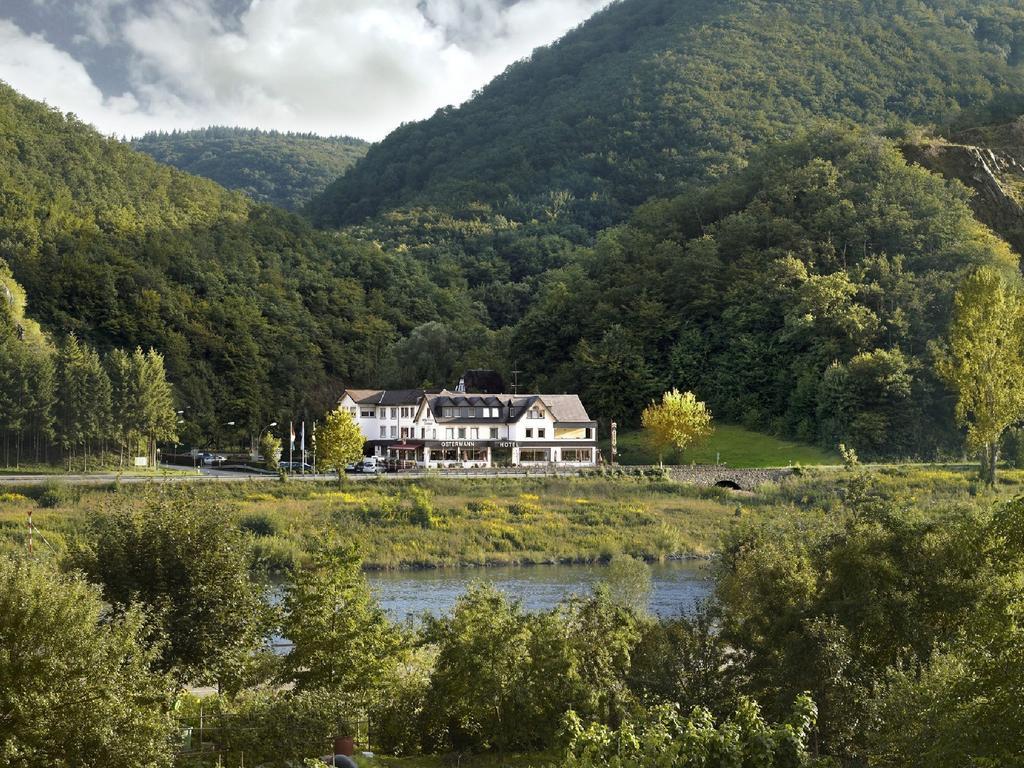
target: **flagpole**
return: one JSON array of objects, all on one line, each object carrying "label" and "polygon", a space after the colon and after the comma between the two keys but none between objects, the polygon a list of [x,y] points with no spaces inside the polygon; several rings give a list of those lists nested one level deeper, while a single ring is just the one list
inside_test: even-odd
[{"label": "flagpole", "polygon": [[290,445],[289,450],[289,471],[291,471],[293,466],[293,457],[295,437],[294,427],[292,421],[289,422]]},{"label": "flagpole", "polygon": [[305,442],[305,423],[303,419],[301,423],[301,441],[300,445],[301,455],[301,474],[305,474],[306,453]]}]

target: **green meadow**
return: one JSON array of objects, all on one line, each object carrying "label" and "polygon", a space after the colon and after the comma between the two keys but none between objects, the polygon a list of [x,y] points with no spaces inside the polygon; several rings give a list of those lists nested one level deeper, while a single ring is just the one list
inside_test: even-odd
[{"label": "green meadow", "polygon": [[[837,465],[842,463],[838,453],[812,445],[782,439],[729,424],[716,424],[714,432],[708,439],[679,455],[665,454],[665,464],[714,464],[719,463],[738,468]],[[618,439],[618,462],[625,465],[648,465],[658,463],[658,455],[642,431],[620,432]],[[606,439],[601,445],[604,457],[610,456],[610,442]]]},{"label": "green meadow", "polygon": [[0,549],[24,549],[27,545],[27,516],[31,511],[38,533],[33,544],[41,557],[57,557],[92,517],[113,504],[135,504],[147,493],[194,493],[212,497],[252,536],[259,569],[278,573],[301,566],[314,542],[328,536],[357,543],[367,567],[381,569],[596,562],[624,553],[654,561],[678,557],[706,557],[718,551],[723,534],[740,522],[802,519],[809,526],[828,526],[852,482],[870,478],[877,492],[905,500],[926,515],[954,504],[986,505],[1024,490],[1024,471],[1004,471],[995,493],[980,489],[974,467],[893,465],[846,470],[837,467],[801,468],[790,479],[749,492],[688,486],[657,477],[626,476],[463,479],[430,478],[412,481],[380,480],[345,484],[262,481],[178,488],[156,484],[78,488],[51,483],[0,494]]}]

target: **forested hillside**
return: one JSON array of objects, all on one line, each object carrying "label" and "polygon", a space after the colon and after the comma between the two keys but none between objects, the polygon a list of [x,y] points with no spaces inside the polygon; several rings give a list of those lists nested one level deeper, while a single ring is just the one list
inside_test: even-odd
[{"label": "forested hillside", "polygon": [[441,109],[431,119],[399,127],[311,205],[315,222],[327,226],[355,223],[393,208],[434,205],[448,210],[478,199],[504,214],[503,206],[536,205],[563,194],[567,215],[592,231],[622,219],[632,207],[651,197],[678,194],[685,183],[718,178],[743,165],[752,145],[785,137],[813,117],[844,118],[877,129],[897,130],[908,121],[926,125],[974,124],[1011,111],[1019,101],[1024,53],[1024,10],[1018,2],[961,0],[628,0],[609,7],[550,47],[538,49],[529,60],[512,66],[462,107]]},{"label": "forested hillside", "polygon": [[474,305],[463,296],[457,281],[440,290],[415,260],[348,237],[316,232],[300,217],[254,203],[209,181],[172,169],[0,84],[0,255],[27,294],[29,315],[56,337],[72,332],[98,349],[152,347],[162,353],[186,417],[185,437],[192,442],[235,433],[223,423],[235,420],[238,438],[280,416],[319,412],[335,397],[339,381],[377,383],[390,342],[417,324],[444,317],[473,324]]},{"label": "forested hillside", "polygon": [[594,248],[579,251],[566,267],[545,274],[543,289],[513,333],[512,351],[526,378],[554,391],[577,386],[594,412],[629,423],[649,399],[671,386],[696,391],[722,419],[831,446],[843,440],[867,455],[929,455],[959,446],[948,394],[933,374],[929,342],[946,334],[952,296],[966,270],[981,263],[1016,271],[1018,255],[972,216],[967,189],[907,163],[893,143],[848,126],[822,126],[755,153],[748,168],[720,182],[670,200],[655,201],[639,208],[628,224],[601,233]]},{"label": "forested hillside", "polygon": [[132,146],[157,160],[193,174],[211,179],[227,188],[244,192],[255,201],[272,204],[289,210],[298,210],[366,153],[368,142],[349,137],[323,137],[313,134],[301,134],[228,127],[211,127],[192,131],[154,132],[133,141]]}]

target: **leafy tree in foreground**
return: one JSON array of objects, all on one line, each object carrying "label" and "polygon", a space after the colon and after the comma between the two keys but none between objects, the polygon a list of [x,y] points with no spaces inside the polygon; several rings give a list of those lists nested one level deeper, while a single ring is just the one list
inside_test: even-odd
[{"label": "leafy tree in foreground", "polygon": [[393,670],[404,652],[403,638],[373,597],[354,549],[316,551],[311,567],[298,572],[285,594],[282,631],[295,645],[285,660],[283,673],[286,680],[295,682],[299,690],[324,689],[365,707],[372,702],[382,682]]},{"label": "leafy tree in foreground", "polygon": [[339,408],[328,413],[323,424],[319,425],[315,436],[317,448],[318,462],[323,466],[337,471],[340,483],[345,476],[344,469],[347,464],[360,460],[363,456],[363,448],[365,439],[351,414]]},{"label": "leafy tree in foreground", "polygon": [[937,368],[940,375],[957,394],[956,416],[959,424],[967,428],[968,447],[981,453],[981,479],[990,486],[995,484],[1001,437],[1007,428],[1024,417],[1024,351],[1024,306],[1019,277],[1011,278],[993,268],[983,267],[972,272],[964,281],[955,297],[955,306],[947,344],[944,348],[936,348]]},{"label": "leafy tree in foreground", "polygon": [[181,681],[209,681],[233,689],[248,682],[258,671],[269,617],[260,586],[250,576],[251,554],[247,539],[237,527],[229,510],[189,489],[154,488],[147,491],[138,504],[121,496],[110,510],[91,519],[82,543],[70,553],[69,564],[80,569],[103,589],[103,597],[121,611],[137,600],[153,612],[166,638],[158,667],[175,670]]},{"label": "leafy tree in foreground", "polygon": [[568,715],[569,746],[560,765],[566,768],[720,768],[724,766],[757,766],[761,768],[799,768],[812,764],[808,743],[816,722],[817,709],[808,695],[800,695],[786,722],[772,725],[764,720],[756,703],[748,699],[743,699],[735,713],[717,726],[710,712],[702,707],[695,707],[688,718],[681,717],[676,707],[665,705],[655,708],[640,722],[626,721],[617,730],[598,724],[584,725],[574,712]]},{"label": "leafy tree in foreground", "polygon": [[892,671],[878,708],[879,728],[871,736],[868,748],[871,764],[886,768],[958,768],[962,766],[1019,766],[1024,752],[1024,704],[1019,693],[1024,687],[1024,633],[1020,619],[1024,606],[1024,596],[1020,587],[1024,569],[1024,500],[1017,499],[1002,506],[985,527],[987,544],[985,556],[985,592],[973,607],[964,632],[939,650],[923,669],[903,668]]},{"label": "leafy tree in foreground", "polygon": [[874,696],[894,668],[919,669],[946,643],[953,641],[973,618],[985,589],[985,525],[978,515],[966,509],[934,510],[926,519],[909,506],[888,499],[861,477],[849,486],[847,505],[813,531],[792,521],[737,527],[726,534],[716,587],[720,633],[740,676],[741,691],[757,698],[772,719],[782,717],[793,697],[808,690],[819,708],[817,746],[824,755],[863,761],[867,735],[874,726]]},{"label": "leafy tree in foreground", "polygon": [[173,728],[167,714],[168,680],[150,671],[152,653],[141,639],[143,628],[142,613],[131,609],[120,619],[107,618],[99,590],[76,577],[54,573],[41,565],[0,557],[0,764],[12,768],[32,768],[72,764],[86,768],[157,768],[171,765],[170,742]]},{"label": "leafy tree in foreground", "polygon": [[663,394],[661,402],[653,402],[642,413],[642,424],[658,452],[660,464],[665,450],[672,449],[681,454],[685,449],[709,436],[713,431],[711,413],[703,402],[698,401],[692,392],[680,393],[676,388]]},{"label": "leafy tree in foreground", "polygon": [[633,610],[638,615],[643,615],[647,612],[652,586],[650,567],[643,561],[626,554],[618,554],[612,558],[606,575],[602,580],[608,591],[609,597],[614,603]]},{"label": "leafy tree in foreground", "polygon": [[504,752],[516,743],[524,674],[529,661],[530,628],[519,602],[510,602],[491,585],[477,584],[459,598],[449,617],[428,620],[425,639],[437,645],[438,653],[426,698],[427,727],[437,742],[455,750],[495,748]]}]

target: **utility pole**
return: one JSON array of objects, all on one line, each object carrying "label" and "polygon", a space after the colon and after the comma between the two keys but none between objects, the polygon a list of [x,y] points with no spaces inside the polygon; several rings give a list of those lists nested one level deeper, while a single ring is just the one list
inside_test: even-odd
[{"label": "utility pole", "polygon": [[514,396],[517,395],[519,386],[518,381],[518,375],[523,372],[520,370],[512,370],[513,379],[512,386]]}]

